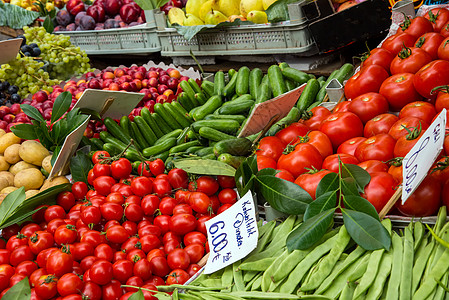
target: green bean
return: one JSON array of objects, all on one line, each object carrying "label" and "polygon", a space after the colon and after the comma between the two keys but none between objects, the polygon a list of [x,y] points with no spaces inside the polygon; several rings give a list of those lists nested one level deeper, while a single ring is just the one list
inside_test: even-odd
[{"label": "green bean", "polygon": [[304,292],[305,295],[306,291],[302,291],[301,288],[304,285],[308,284],[311,279],[311,278],[318,270],[318,266],[322,261],[324,258],[325,257],[321,257],[310,269],[308,273],[306,275],[304,279],[298,289],[298,292]]},{"label": "green bean", "polygon": [[428,244],[428,235],[426,234],[423,238],[418,248],[416,250],[415,248],[414,263],[415,265],[417,261],[417,259],[422,253],[424,251]]},{"label": "green bean", "polygon": [[288,278],[285,278],[280,281],[275,283],[273,281],[270,285],[269,291],[273,292],[280,293],[280,289],[282,285],[287,279]]},{"label": "green bean", "polygon": [[412,281],[413,267],[414,245],[413,236],[410,227],[405,228],[404,245],[401,278],[400,288],[399,295],[399,299],[404,300],[409,300],[411,297],[411,291]]},{"label": "green bean", "polygon": [[258,277],[253,283],[252,288],[251,286],[251,291],[256,291],[261,289],[262,275]]},{"label": "green bean", "polygon": [[286,241],[288,235],[292,230],[294,226],[296,218],[296,216],[292,215],[290,215],[282,224],[278,226],[279,230],[278,229],[274,235],[272,242],[267,246],[266,250],[268,250],[272,247],[275,246],[278,241]]},{"label": "green bean", "polygon": [[[332,285],[329,286],[325,291],[321,293],[315,292],[318,294],[322,294],[329,297],[333,299],[335,299],[338,297],[345,286],[348,280],[347,280],[350,274],[351,274],[357,269],[360,264],[363,264],[363,259],[358,259],[360,260],[357,260],[338,276],[333,280]],[[365,257],[369,257],[367,256],[365,255]]]},{"label": "green bean", "polygon": [[245,290],[245,286],[243,278],[243,275],[241,271],[237,271],[237,269],[240,263],[240,261],[235,261],[232,266],[233,272],[234,283],[233,290],[235,286],[235,290],[240,291],[241,291]]},{"label": "green bean", "polygon": [[187,285],[175,284],[171,284],[173,285],[162,286],[158,286],[156,287],[158,291],[163,292],[171,292],[175,290],[173,289],[180,289],[196,291],[206,291],[219,290],[223,287],[207,287],[195,286]]},{"label": "green bean", "polygon": [[[432,240],[435,241],[435,246],[430,257],[428,262],[424,273],[423,280],[425,280],[430,276],[432,276],[431,270],[435,265],[438,260],[446,249],[432,237]],[[449,240],[449,230],[447,230],[449,223],[448,223],[443,226],[442,227],[437,235],[438,236],[442,239],[446,241]]]},{"label": "green bean", "polygon": [[230,288],[233,282],[233,272],[232,265],[225,267],[221,280],[222,286],[225,287],[226,290],[230,290]]},{"label": "green bean", "polygon": [[262,220],[259,220],[257,224],[258,224],[259,238],[259,239],[265,235],[272,227],[273,229],[276,224],[276,221],[274,220],[270,221],[265,224],[263,224]]},{"label": "green bean", "polygon": [[417,222],[415,223],[414,224],[413,232],[414,240],[414,250],[417,251],[424,239],[424,232],[425,234],[424,226],[421,222]]},{"label": "green bean", "polygon": [[437,220],[434,226],[433,231],[438,235],[440,235],[440,232],[444,225],[446,224],[447,212],[444,206],[443,206],[441,207],[440,208],[437,216]]},{"label": "green bean", "polygon": [[275,272],[279,266],[282,261],[286,258],[288,254],[288,250],[286,250],[278,257],[277,257],[275,261],[267,268],[263,274],[261,288],[263,292],[267,292],[270,285],[272,281],[272,276]]},{"label": "green bean", "polygon": [[249,256],[245,259],[245,262],[253,262],[269,257],[275,257],[277,252],[281,251],[282,252],[286,246],[285,241],[286,240],[282,241],[278,241],[275,246],[271,247],[270,249],[266,249],[263,251],[259,253],[253,254]]},{"label": "green bean", "polygon": [[301,286],[301,291],[309,291],[317,289],[320,285],[332,271],[332,270],[351,239],[345,227],[346,226],[342,226],[337,236],[337,239],[335,243],[330,252],[317,267],[317,272],[313,275],[308,283]]},{"label": "green bean", "polygon": [[347,282],[347,283],[343,289],[339,298],[341,300],[349,300],[353,299],[356,287],[356,284],[352,282]]},{"label": "green bean", "polygon": [[428,299],[428,297],[432,292],[435,288],[437,283],[436,280],[440,280],[444,274],[448,271],[449,265],[447,262],[449,261],[449,249],[446,249],[437,262],[431,271],[431,275],[424,279],[423,283],[420,286],[413,296],[413,299]]},{"label": "green bean", "polygon": [[264,250],[265,246],[270,242],[275,228],[276,223],[273,219],[273,221],[271,221],[262,227],[262,228],[266,226],[266,230],[265,233],[261,238],[259,235],[259,238],[258,243],[256,249],[252,252],[257,253],[258,253]]},{"label": "green bean", "polygon": [[381,295],[387,278],[390,273],[392,265],[392,259],[393,253],[389,252],[384,255],[380,264],[380,269],[374,281],[374,282],[368,291],[366,296],[366,300],[374,300],[378,299]]},{"label": "green bean", "polygon": [[327,297],[312,295],[303,296],[299,297],[295,295],[284,293],[274,293],[254,292],[234,292],[229,294],[247,299],[301,299],[311,299],[309,300],[316,299],[330,299]]},{"label": "green bean", "polygon": [[365,273],[367,269],[371,254],[372,254],[372,252],[368,252],[362,257],[360,263],[354,271],[348,276],[347,280],[350,282],[354,282],[359,280]]},{"label": "green bean", "polygon": [[208,287],[214,287],[221,286],[222,283],[221,279],[209,278],[210,279],[205,279],[205,280],[201,282],[201,286]]},{"label": "green bean", "polygon": [[251,271],[264,271],[277,259],[274,257],[267,257],[260,260],[251,262],[245,262],[241,264],[238,268],[238,270]]},{"label": "green bean", "polygon": [[254,282],[260,277],[262,276],[262,273],[258,272],[257,271],[256,276],[255,276],[247,283],[245,287],[245,291],[250,291]]},{"label": "green bean", "polygon": [[359,257],[365,253],[365,251],[362,247],[358,246],[355,250],[350,253],[349,255],[339,267],[335,267],[331,274],[324,280],[318,288],[317,287],[316,293],[320,294],[324,291],[333,283],[334,279],[338,276],[343,272],[358,259],[359,259]]},{"label": "green bean", "polygon": [[172,300],[179,300],[179,296],[178,289],[175,289],[172,294]]},{"label": "green bean", "polygon": [[391,274],[389,281],[386,295],[386,299],[399,299],[399,290],[398,288],[400,283],[402,268],[403,243],[402,238],[395,232],[393,232],[392,237],[392,244],[393,258]]},{"label": "green bean", "polygon": [[203,293],[206,295],[210,295],[220,299],[231,300],[242,300],[245,299],[237,296],[232,295],[232,291],[231,293],[226,293],[208,292],[203,292],[202,295],[203,295]]},{"label": "green bean", "polygon": [[[186,293],[182,294],[182,300],[200,300],[205,299],[201,297],[201,298],[191,294],[192,293]],[[210,300],[212,300],[211,298]]]},{"label": "green bean", "polygon": [[332,247],[334,246],[338,236],[334,236],[325,242],[323,244],[319,245],[308,254],[295,268],[290,274],[287,281],[282,285],[280,291],[284,293],[291,293],[295,290],[296,286],[300,283],[306,273],[316,261],[317,261],[324,255],[331,250]]},{"label": "green bean", "polygon": [[252,280],[256,275],[260,273],[261,272],[255,271],[247,271],[246,273],[245,271],[243,276],[244,282],[248,282]]},{"label": "green bean", "polygon": [[192,281],[189,285],[193,286],[197,286],[201,284],[201,282],[209,277],[209,276],[203,273],[201,273],[197,278]]},{"label": "green bean", "polygon": [[426,247],[422,253],[418,256],[413,267],[412,286],[412,293],[414,293],[417,289],[420,282],[423,276],[423,274],[432,252],[435,246],[435,241],[432,240]]},{"label": "green bean", "polygon": [[445,291],[444,287],[446,287],[448,282],[448,273],[446,272],[443,276],[441,280],[438,284],[436,290],[436,292],[433,298],[435,300],[443,300],[445,296],[446,291]]},{"label": "green bean", "polygon": [[357,286],[355,291],[354,294],[354,298],[356,298],[360,296],[366,292],[369,289],[373,282],[378,272],[379,266],[383,255],[385,251],[384,249],[380,249],[372,252],[370,256],[366,271],[363,275],[358,286]]}]

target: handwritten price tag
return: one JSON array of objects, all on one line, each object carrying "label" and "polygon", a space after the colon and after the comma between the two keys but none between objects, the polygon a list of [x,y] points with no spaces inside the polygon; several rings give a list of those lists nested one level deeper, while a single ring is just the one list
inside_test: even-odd
[{"label": "handwritten price tag", "polygon": [[209,274],[221,269],[243,258],[256,248],[259,236],[255,212],[254,200],[250,191],[231,207],[219,215],[210,220],[205,223],[206,227],[210,253],[204,272],[205,274]]},{"label": "handwritten price tag", "polygon": [[415,191],[427,174],[430,168],[442,149],[445,136],[446,116],[446,109],[444,108],[431,125],[425,132],[415,145],[404,158],[403,163],[403,180],[402,203],[403,205],[410,195]]}]

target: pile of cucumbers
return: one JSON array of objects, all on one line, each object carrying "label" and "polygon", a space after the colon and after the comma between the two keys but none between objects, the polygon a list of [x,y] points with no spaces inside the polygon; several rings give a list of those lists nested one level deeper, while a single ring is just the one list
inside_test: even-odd
[{"label": "pile of cucumbers", "polygon": [[[133,144],[125,151],[125,156],[132,161],[140,161],[144,159],[160,158],[168,163],[180,159],[218,159],[235,167],[249,154],[256,135],[245,138],[236,138],[255,105],[283,94],[305,83],[306,87],[297,104],[287,116],[270,129],[268,135],[273,135],[284,126],[299,120],[301,114],[311,106],[325,99],[321,95],[326,83],[324,76],[319,78],[290,67],[285,63],[270,66],[266,75],[258,68],[250,69],[244,65],[237,71],[232,69],[225,73],[220,71],[215,74],[214,81],[202,81],[201,86],[194,80],[180,81],[182,91],[172,103],[155,103],[153,114],[146,108],[142,109],[140,115],[131,120],[128,116],[123,116],[118,123],[110,118],[103,119],[108,132],[100,132],[100,138],[94,138],[89,141],[83,140],[95,150],[103,149],[113,154],[119,154],[133,139]],[[351,75],[354,68],[349,63],[330,75],[342,81]]]}]

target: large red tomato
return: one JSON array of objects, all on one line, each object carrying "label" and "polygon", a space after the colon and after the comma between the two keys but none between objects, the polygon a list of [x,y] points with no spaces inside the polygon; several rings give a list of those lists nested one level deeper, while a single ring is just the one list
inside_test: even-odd
[{"label": "large red tomato", "polygon": [[363,94],[357,97],[351,101],[348,107],[348,111],[355,113],[361,120],[364,124],[376,116],[384,113],[388,112],[388,103],[385,97],[377,93],[371,92],[369,93]]},{"label": "large red tomato", "polygon": [[387,38],[383,43],[381,47],[387,50],[395,56],[397,55],[402,48],[404,46],[408,47],[412,47],[416,41],[416,37],[413,36],[407,33],[401,32],[399,32]]},{"label": "large red tomato", "polygon": [[286,145],[282,140],[277,137],[273,136],[268,136],[261,139],[258,147],[256,153],[258,155],[263,155],[271,158],[277,161],[282,154],[284,150]]},{"label": "large red tomato", "polygon": [[407,216],[422,217],[428,216],[435,215],[441,203],[440,197],[442,186],[441,188],[441,183],[430,176],[427,176],[422,182],[412,195],[411,195],[403,205],[400,200],[396,204],[397,209],[403,214]]},{"label": "large red tomato", "polygon": [[384,68],[378,65],[370,65],[363,68],[349,79],[346,84],[344,90],[347,99],[353,99],[358,96],[370,92],[379,92],[380,87],[383,81],[388,78],[389,74]]},{"label": "large red tomato", "polygon": [[449,84],[449,61],[441,60],[435,60],[424,66],[416,73],[413,82],[415,88],[417,92],[426,98],[433,99],[437,97],[437,93],[431,93],[432,89],[436,87]]},{"label": "large red tomato", "polygon": [[444,39],[442,35],[437,32],[428,32],[419,37],[415,45],[415,47],[421,48],[423,50],[427,52],[431,56],[433,60],[437,59],[438,55],[438,49],[441,43]]},{"label": "large red tomato", "polygon": [[449,11],[446,9],[441,7],[437,7],[432,9],[424,16],[424,17],[429,20],[432,24],[433,28],[435,32],[439,32],[443,27],[449,20]]},{"label": "large red tomato", "polygon": [[300,142],[303,143],[307,143],[313,145],[319,151],[323,158],[323,159],[332,154],[333,152],[332,144],[328,136],[322,132],[317,130],[315,130],[308,133],[303,137],[301,138]]},{"label": "large red tomato", "polygon": [[397,141],[394,148],[394,157],[405,157],[407,154],[413,147],[418,141],[421,136],[423,135],[424,131],[419,128],[409,129],[411,132],[404,136],[401,136]]},{"label": "large red tomato", "polygon": [[326,118],[327,116],[331,114],[331,113],[327,108],[320,106],[318,106],[313,108],[309,111],[311,115],[306,116],[309,118],[303,120],[303,123],[311,130],[318,130],[322,120]]},{"label": "large red tomato", "polygon": [[388,133],[390,129],[399,119],[396,115],[388,113],[384,114],[382,114],[377,116],[370,120],[365,124],[364,131],[364,136],[367,138],[382,133]]},{"label": "large red tomato", "polygon": [[431,124],[433,119],[436,115],[436,111],[435,106],[428,102],[421,101],[417,101],[408,104],[402,108],[399,114],[399,118],[411,117],[415,117],[420,119],[424,121],[429,124]]},{"label": "large red tomato", "polygon": [[328,170],[321,170],[317,172],[313,172],[304,173],[297,177],[295,181],[295,183],[302,187],[305,191],[309,193],[313,200],[314,199],[316,198],[316,190],[319,183],[324,176],[332,172]]},{"label": "large red tomato", "polygon": [[365,58],[364,59],[362,63],[362,67],[364,67],[370,65],[378,65],[382,66],[385,70],[389,71],[390,66],[391,62],[394,58],[394,55],[389,51],[383,48],[375,48],[369,52],[369,55]]},{"label": "large red tomato", "polygon": [[412,128],[416,127],[420,125],[423,130],[427,129],[430,125],[428,123],[418,118],[414,117],[406,117],[398,120],[390,129],[388,133],[394,138],[397,140],[398,139],[402,136],[407,135],[408,131],[404,128]]},{"label": "large red tomato", "polygon": [[374,160],[387,161],[393,158],[393,152],[396,140],[388,134],[383,133],[376,135],[369,138],[360,144],[355,151],[355,156],[360,162],[368,160]]},{"label": "large red tomato", "polygon": [[376,208],[377,212],[380,212],[385,205],[391,197],[395,192],[395,189],[398,183],[396,181],[393,176],[386,172],[375,172],[370,174],[371,176],[371,180],[365,188],[364,193],[361,195],[366,199]]},{"label": "large red tomato", "polygon": [[343,153],[347,154],[354,155],[356,149],[358,145],[362,142],[366,140],[366,138],[364,137],[354,137],[344,142],[338,147],[337,152],[338,153]]},{"label": "large red tomato", "polygon": [[422,97],[415,89],[413,82],[415,75],[410,73],[400,73],[392,76],[386,79],[382,84],[380,88],[379,93],[383,95],[387,99],[389,106],[392,111],[399,111],[402,107],[411,102],[420,100]]},{"label": "large red tomato", "polygon": [[359,163],[358,166],[362,168],[369,173],[380,172],[387,172],[389,167],[388,166],[387,164],[379,160],[366,160],[366,161]]},{"label": "large red tomato", "polygon": [[306,172],[306,168],[312,169],[311,168],[321,169],[323,159],[320,153],[313,145],[307,144],[298,144],[293,151],[287,154],[282,154],[277,163],[277,169],[284,169],[290,172],[294,176],[296,177],[305,172]]},{"label": "large red tomato", "polygon": [[420,37],[423,33],[430,32],[434,31],[432,24],[429,20],[423,17],[419,16],[416,17],[412,19],[408,18],[410,17],[405,17],[405,19],[398,30],[398,32],[405,32],[411,35],[416,38]]},{"label": "large red tomato", "polygon": [[437,50],[437,54],[439,59],[446,60],[446,61],[449,60],[449,44],[448,46],[449,41],[449,37],[448,37],[442,41]]},{"label": "large red tomato", "polygon": [[306,125],[299,123],[294,123],[289,126],[279,131],[275,136],[278,138],[282,141],[284,145],[291,144],[295,143],[298,139],[300,137],[305,135],[308,131],[308,129]]},{"label": "large red tomato", "polygon": [[322,122],[319,130],[327,135],[331,141],[333,145],[334,149],[336,149],[345,141],[351,138],[363,135],[363,125],[361,120],[354,113],[348,112],[338,112],[330,115]]},{"label": "large red tomato", "polygon": [[259,171],[266,168],[271,168],[275,169],[276,167],[276,160],[273,159],[273,158],[262,155],[256,155],[258,171]]},{"label": "large red tomato", "polygon": [[341,153],[336,153],[338,154],[333,154],[325,158],[324,162],[323,160],[322,168],[337,173],[339,172],[339,161],[340,161],[345,164],[358,164],[359,162],[357,158],[353,155]]},{"label": "large red tomato", "polygon": [[443,88],[438,92],[437,97],[435,103],[435,108],[437,113],[441,112],[444,108],[447,110],[449,110],[449,89],[447,88]]},{"label": "large red tomato", "polygon": [[409,48],[405,46],[393,60],[390,66],[390,71],[392,75],[402,73],[415,73],[423,66],[428,63],[432,61],[431,55],[425,51],[419,48],[413,47]]}]

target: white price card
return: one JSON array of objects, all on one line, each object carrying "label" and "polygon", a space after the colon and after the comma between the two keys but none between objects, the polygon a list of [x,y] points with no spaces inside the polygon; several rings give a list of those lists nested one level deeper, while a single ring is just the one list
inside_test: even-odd
[{"label": "white price card", "polygon": [[259,236],[255,211],[254,200],[250,190],[246,195],[239,200],[231,207],[205,223],[210,251],[208,260],[205,267],[204,273],[209,274],[221,269],[243,258],[256,248]]},{"label": "white price card", "polygon": [[17,54],[19,53],[20,47],[23,40],[24,39],[18,38],[16,39],[12,39],[1,41],[0,42],[0,54],[1,52],[0,59],[0,65],[3,64],[7,63],[12,60],[16,58]]},{"label": "white price card", "polygon": [[404,158],[402,163],[403,167],[402,201],[403,205],[410,195],[415,191],[427,174],[429,170],[440,153],[442,149],[445,136],[446,118],[446,109],[443,109],[430,126],[421,137],[415,145]]},{"label": "white price card", "polygon": [[65,139],[58,156],[56,159],[48,178],[51,178],[55,176],[59,176],[61,171],[63,171],[76,151],[81,140],[85,130],[87,127],[90,117],[89,118],[69,134]]},{"label": "white price card", "polygon": [[300,96],[306,85],[305,83],[299,87],[281,95],[270,100],[255,105],[255,106],[239,136],[240,137],[245,137],[259,132],[269,123],[273,116],[277,115],[279,120],[287,115],[298,100]]},{"label": "white price card", "polygon": [[110,117],[114,119],[119,119],[123,116],[129,114],[145,96],[143,93],[138,93],[114,91],[102,90],[86,89],[80,98],[74,106],[74,108],[84,108],[99,112],[102,117]]}]

